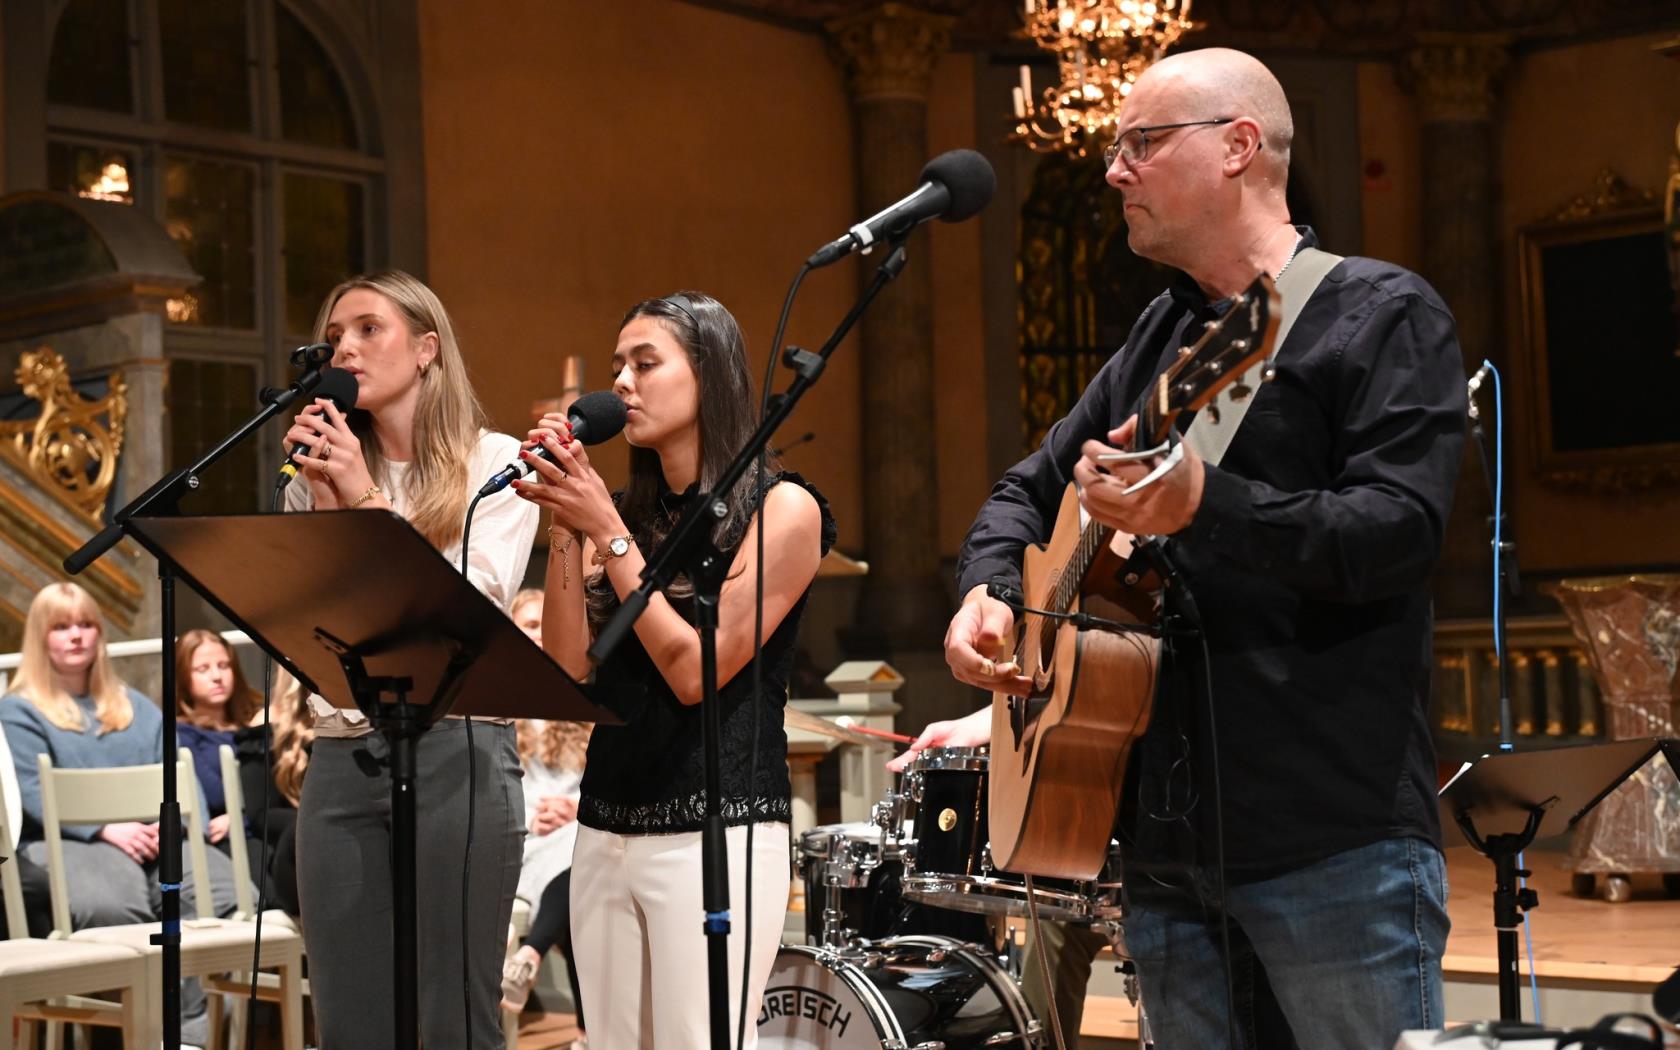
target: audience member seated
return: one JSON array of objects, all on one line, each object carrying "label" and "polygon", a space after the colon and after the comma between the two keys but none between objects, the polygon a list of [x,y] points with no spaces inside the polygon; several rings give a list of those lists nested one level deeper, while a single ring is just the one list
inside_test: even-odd
[{"label": "audience member seated", "polygon": [[230,854],[229,832],[244,833],[243,820],[235,826],[227,810],[219,753],[221,745],[233,746],[235,731],[251,724],[260,707],[261,699],[248,685],[233,650],[218,633],[197,628],[179,638],[176,648],[176,713],[179,745],[191,751],[205,809],[209,818],[207,840]]},{"label": "audience member seated", "polygon": [[[576,722],[521,720],[517,726],[517,743],[524,774],[525,811],[528,830],[517,894],[534,905],[530,932],[504,966],[503,1009],[516,1011],[523,1010],[545,953],[557,947],[566,959],[579,1028],[585,1028],[571,948],[569,913],[570,868],[577,829],[575,821],[590,725]],[[540,646],[544,592],[529,588],[516,595],[511,611],[516,623]]]},{"label": "audience member seated", "polygon": [[[149,698],[125,685],[115,674],[105,644],[102,617],[90,594],[74,583],[55,583],[36,594],[26,618],[19,667],[10,692],[0,699],[0,722],[13,758],[23,815],[19,854],[42,868],[47,866],[38,757],[45,752],[57,768],[104,768],[161,762],[163,713]],[[124,822],[100,826],[68,825],[63,827],[63,855],[73,929],[159,920],[162,898],[157,878],[160,837],[156,822]],[[203,1045],[208,1035],[206,1000],[197,980],[186,980],[182,986],[183,1042]],[[221,852],[208,850],[209,877],[216,915],[230,916],[236,907],[230,862]],[[183,853],[182,914],[194,913],[195,887]]]},{"label": "audience member seated", "polygon": [[[305,692],[288,672],[277,669],[270,703],[272,728],[261,722],[262,712],[257,713],[258,724],[234,731],[234,738],[246,823],[252,844],[249,852],[253,881],[262,888],[264,907],[278,907],[295,918],[299,915],[295,843],[297,807],[314,734]],[[268,746],[267,763],[264,759],[265,741]]]}]

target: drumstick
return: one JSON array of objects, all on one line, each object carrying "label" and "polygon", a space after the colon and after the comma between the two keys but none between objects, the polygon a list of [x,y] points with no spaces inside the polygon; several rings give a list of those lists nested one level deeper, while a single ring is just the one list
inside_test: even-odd
[{"label": "drumstick", "polygon": [[902,743],[913,743],[917,738],[875,728],[856,723],[850,716],[842,715],[835,719],[836,723],[853,731],[884,739]]}]

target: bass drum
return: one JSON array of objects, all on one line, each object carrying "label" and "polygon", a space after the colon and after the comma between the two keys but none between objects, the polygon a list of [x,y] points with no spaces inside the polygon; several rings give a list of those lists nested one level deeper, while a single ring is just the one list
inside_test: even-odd
[{"label": "bass drum", "polygon": [[870,1050],[918,1048],[945,1050],[979,1050],[984,1047],[1034,1050],[1043,1046],[1040,1028],[1014,981],[994,960],[972,946],[938,935],[890,938],[856,952],[842,953],[793,944],[781,947],[764,994],[757,1030],[760,1050]]}]

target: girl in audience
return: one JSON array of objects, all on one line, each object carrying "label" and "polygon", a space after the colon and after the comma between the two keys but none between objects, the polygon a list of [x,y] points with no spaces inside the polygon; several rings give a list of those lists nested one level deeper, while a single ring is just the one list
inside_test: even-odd
[{"label": "girl in audience", "polygon": [[264,761],[264,738],[270,736],[270,726],[261,723],[261,712],[257,714],[258,724],[234,731],[234,737],[246,823],[253,846],[249,852],[253,880],[263,887],[265,906],[279,907],[294,918],[299,915],[296,861],[296,834],[297,806],[314,736],[306,695],[293,676],[277,667],[270,703],[272,730],[266,765]]},{"label": "girl in audience", "polygon": [[260,708],[261,698],[247,684],[236,655],[218,633],[197,628],[180,637],[176,646],[176,709],[178,744],[191,752],[206,814],[210,816],[207,838],[224,852],[230,852],[229,832],[245,834],[242,818],[237,823],[227,810],[219,753],[221,745],[233,746],[235,731],[248,725]]},{"label": "girl in audience", "polygon": [[[13,756],[23,813],[20,853],[44,868],[48,863],[38,757],[47,753],[55,768],[105,768],[162,762],[162,714],[158,705],[117,678],[107,652],[102,616],[92,597],[79,585],[67,582],[47,585],[32,601],[25,621],[20,664],[9,693],[0,699],[0,723]],[[160,838],[156,822],[132,821],[99,825],[62,825],[62,848],[72,929],[160,920],[161,892],[157,881]],[[186,980],[182,987],[183,1043],[204,1044],[208,1039],[205,996],[196,980]],[[207,850],[215,914],[227,917],[236,908],[230,861],[220,851]],[[182,915],[194,913],[196,897],[190,865],[183,864]]]},{"label": "girl in audience", "polygon": [[[517,724],[517,744],[525,779],[525,814],[528,833],[517,895],[535,904],[530,932],[504,964],[502,1009],[516,1012],[523,1009],[545,953],[557,947],[567,962],[579,1030],[585,1025],[571,944],[569,895],[572,854],[577,832],[576,811],[590,725],[577,722],[522,720]],[[517,625],[540,646],[543,600],[541,589],[525,589],[516,595],[512,612]]]}]

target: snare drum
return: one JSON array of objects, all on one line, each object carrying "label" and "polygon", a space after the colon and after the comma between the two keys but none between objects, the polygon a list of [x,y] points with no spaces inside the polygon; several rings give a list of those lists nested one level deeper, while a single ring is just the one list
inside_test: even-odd
[{"label": "snare drum", "polygon": [[[987,804],[989,752],[983,748],[929,748],[919,753],[905,777],[903,825],[914,838],[913,848],[906,851],[902,896],[931,906],[970,912],[1026,916],[1029,896],[1023,875],[994,869],[990,855]],[[1032,898],[1042,919],[1069,922],[1105,921],[1119,918],[1118,856],[1111,843],[1109,863],[1099,880],[1089,882],[1035,877]]]},{"label": "snare drum", "polygon": [[840,953],[804,946],[781,946],[764,994],[757,1023],[758,1045],[763,1050],[822,1048],[829,1050],[873,1050],[930,1046],[953,1050],[978,1050],[984,1046],[1030,1050],[1043,1046],[1040,1028],[1012,978],[992,959],[973,947],[942,936],[912,936],[889,939],[860,952]]},{"label": "snare drum", "polygon": [[824,912],[827,907],[838,911],[840,928],[869,940],[887,936],[900,915],[903,844],[887,836],[881,826],[858,822],[815,827],[800,833],[795,864],[804,886],[806,938],[809,945],[823,944]]},{"label": "snare drum", "polygon": [[[815,827],[800,834],[795,857],[796,872],[804,884],[806,942],[813,946],[840,947],[859,938],[869,941],[902,934],[938,934],[978,943],[990,941],[993,935],[984,919],[970,915],[952,915],[902,899],[903,857],[911,846],[876,824],[855,822]],[[833,907],[838,912],[834,943],[824,943],[825,908]]]}]

